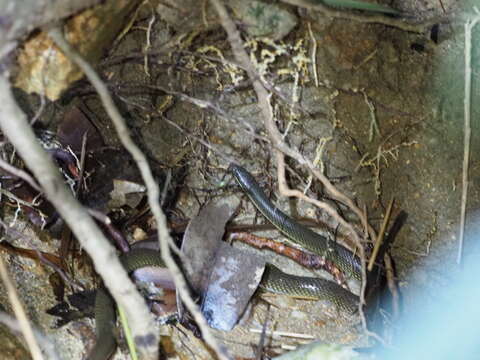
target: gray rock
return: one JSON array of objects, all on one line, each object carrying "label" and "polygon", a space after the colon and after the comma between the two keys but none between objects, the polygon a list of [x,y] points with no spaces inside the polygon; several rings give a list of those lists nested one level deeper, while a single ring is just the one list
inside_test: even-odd
[{"label": "gray rock", "polygon": [[287,10],[281,8],[277,5],[269,4],[259,1],[231,1],[230,5],[233,9],[235,14],[243,24],[244,24],[249,35],[256,37],[267,36],[274,40],[279,40],[286,36],[297,24],[297,18]]}]

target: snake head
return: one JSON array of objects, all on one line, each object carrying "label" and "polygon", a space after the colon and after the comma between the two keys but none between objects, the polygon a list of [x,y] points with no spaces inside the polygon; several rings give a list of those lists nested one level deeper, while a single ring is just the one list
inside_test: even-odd
[{"label": "snake head", "polygon": [[256,185],[258,186],[255,179],[254,178],[246,169],[239,165],[232,162],[229,166],[228,170],[232,173],[238,183],[242,188],[243,190],[248,192],[249,189]]}]

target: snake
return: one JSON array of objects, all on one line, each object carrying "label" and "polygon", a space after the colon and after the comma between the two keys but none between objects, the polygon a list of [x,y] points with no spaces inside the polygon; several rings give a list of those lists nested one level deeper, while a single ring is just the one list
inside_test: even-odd
[{"label": "snake", "polygon": [[311,252],[312,252],[333,263],[345,276],[350,277],[359,282],[361,281],[361,263],[359,258],[348,249],[340,244],[330,240],[295,221],[283,212],[274,206],[273,204],[267,197],[255,179],[246,169],[239,165],[232,163],[229,167],[235,179],[257,209],[262,213],[264,217],[292,242]]},{"label": "snake", "polygon": [[[237,182],[257,209],[283,234],[294,243],[329,260],[345,274],[357,280],[361,280],[361,267],[359,259],[349,250],[340,244],[334,242],[298,223],[273,205],[254,178],[246,169],[236,164],[230,164],[229,169]],[[359,297],[332,281],[314,277],[298,276],[286,273],[273,265],[267,264],[259,287],[263,290],[273,293],[295,297],[322,300],[334,305],[340,310],[350,314],[357,312]],[[89,360],[106,360],[111,356],[116,348],[116,342],[113,329],[116,317],[114,300],[105,288],[100,288],[97,292],[94,311],[96,323],[96,343],[90,353]],[[121,262],[126,271],[130,273],[140,268],[148,266],[164,267],[165,266],[158,251],[149,249],[133,249],[120,257]]]},{"label": "snake", "polygon": [[[105,360],[109,358],[115,350],[117,345],[114,331],[116,319],[115,304],[113,299],[105,287],[101,287],[97,291],[95,300],[94,311],[96,326],[95,332],[96,338],[95,344],[89,355],[88,360]],[[120,261],[125,270],[129,274],[138,269],[149,266],[162,267],[166,267],[158,251],[149,249],[133,249],[119,257]]]}]

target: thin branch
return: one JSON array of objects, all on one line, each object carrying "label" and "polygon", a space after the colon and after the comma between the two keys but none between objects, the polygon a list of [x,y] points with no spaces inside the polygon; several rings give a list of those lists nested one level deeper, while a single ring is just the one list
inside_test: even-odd
[{"label": "thin branch", "polygon": [[338,284],[345,287],[346,286],[345,277],[341,270],[334,263],[319,255],[301,250],[271,239],[257,236],[244,232],[232,232],[229,237],[229,241],[237,240],[258,248],[260,249],[267,248],[278,254],[282,255],[291,259],[298,263],[304,267],[312,269],[322,269],[330,273]]},{"label": "thin branch", "polygon": [[366,274],[366,265],[365,252],[357,233],[354,229],[352,225],[347,222],[328,204],[315,199],[310,198],[298,190],[289,189],[286,182],[284,154],[278,150],[276,150],[277,174],[280,193],[285,196],[297,198],[313,204],[319,208],[324,210],[351,233],[356,245],[356,249],[358,252],[361,263],[361,273],[362,281],[360,295],[360,300],[358,305],[360,314],[365,331],[367,331],[365,315],[364,316],[363,307],[365,304],[365,296],[367,275]]},{"label": "thin branch", "polygon": [[[169,244],[173,242],[168,230],[166,218],[159,204],[160,190],[158,185],[153,176],[146,157],[133,141],[130,135],[125,121],[119,112],[112,99],[105,84],[88,62],[83,59],[70,45],[64,38],[60,30],[58,28],[50,30],[49,34],[55,42],[62,50],[76,65],[80,67],[94,87],[99,95],[103,105],[114,125],[118,135],[123,145],[133,158],[139,169],[148,191],[148,202],[157,224],[158,238],[160,243],[161,255],[166,265],[171,272],[177,289],[183,302],[191,313],[201,330],[205,340],[221,359],[227,359],[226,349],[222,348],[214,337],[205,319],[190,295],[186,281],[180,269],[173,258],[170,249]],[[149,345],[153,345],[157,348],[158,340],[158,334],[155,334]],[[128,317],[130,326],[134,329],[131,322],[132,318]],[[137,328],[137,331],[133,331],[134,336],[141,330]],[[151,325],[151,316],[146,324]],[[124,307],[125,311],[130,310]]]},{"label": "thin branch", "polygon": [[39,192],[43,192],[41,188],[38,184],[29,174],[22,170],[10,164],[6,161],[1,158],[0,159],[0,167],[4,169],[7,172],[27,182],[33,188]]},{"label": "thin branch", "polygon": [[[360,293],[360,300],[359,309],[360,317],[363,329],[366,335],[374,338],[378,340],[382,345],[386,346],[386,341],[380,336],[374,332],[370,331],[368,328],[365,314],[363,310],[362,304],[365,304],[365,296],[367,285],[367,278],[366,263],[365,259],[362,259],[362,281]],[[368,226],[367,222],[363,222],[364,229],[363,233],[365,242],[367,241],[368,233]],[[367,217],[367,208],[364,203],[363,209],[364,215],[364,219],[368,218]]]},{"label": "thin branch", "polygon": [[[281,337],[297,338],[301,339],[310,340],[314,340],[315,336],[310,334],[298,333],[289,332],[283,331],[275,331],[266,330],[265,333],[272,336]],[[261,329],[250,328],[249,331],[253,333],[261,333],[265,330]]]},{"label": "thin branch", "polygon": [[[33,333],[42,350],[48,355],[48,360],[59,360],[61,359],[58,355],[52,342],[52,341],[39,330],[32,327]],[[2,323],[13,331],[17,333],[21,333],[21,326],[19,321],[12,316],[0,310],[0,323]]]},{"label": "thin branch", "polygon": [[310,21],[306,24],[308,25],[308,30],[312,45],[311,56],[311,66],[313,74],[315,86],[319,88],[319,80],[318,76],[316,59],[317,57],[317,42],[312,30]]},{"label": "thin branch", "polygon": [[163,116],[162,115],[162,119],[171,126],[173,127],[188,137],[192,138],[193,139],[201,144],[214,153],[218,155],[224,159],[229,163],[234,162],[234,159],[218,149],[217,147],[198,137],[192,134],[191,134],[185,130],[179,125],[174,122]]},{"label": "thin branch", "polygon": [[39,202],[38,201],[38,196],[31,200],[31,203],[30,201],[21,199],[10,191],[2,188],[0,188],[0,194],[7,196],[9,199],[15,202],[19,205],[21,205],[34,209],[41,203]]},{"label": "thin branch", "polygon": [[[367,271],[372,271],[378,252],[382,243],[386,228],[390,219],[391,212],[394,201],[393,197],[389,204],[386,212],[379,232],[375,243],[374,248],[370,257],[367,269],[369,270]],[[379,260],[382,261],[382,259]]]},{"label": "thin branch", "polygon": [[472,30],[480,20],[480,14],[477,8],[474,8],[476,13],[475,17],[466,21],[465,26],[465,78],[464,101],[464,153],[462,179],[461,212],[460,220],[459,241],[457,257],[457,263],[461,265],[462,259],[465,224],[466,209],[468,190],[468,176],[470,153],[471,123],[471,95],[472,71],[471,66],[472,34]]},{"label": "thin branch", "polygon": [[385,266],[386,272],[387,285],[392,296],[392,319],[397,320],[399,316],[400,312],[400,306],[399,308],[400,300],[398,290],[395,281],[394,270],[393,263],[391,257],[387,254],[385,254],[384,259]]},{"label": "thin branch", "polygon": [[78,178],[77,183],[75,189],[75,196],[78,196],[79,192],[82,188],[85,172],[85,168],[86,148],[88,136],[88,131],[83,134],[82,138],[81,149],[80,159],[78,169]]},{"label": "thin branch", "polygon": [[320,201],[307,196],[302,191],[289,188],[287,182],[286,183],[284,154],[277,150],[276,154],[277,174],[279,190],[280,194],[287,197],[294,197],[306,202],[310,203],[323,210],[331,216],[351,233],[356,245],[359,250],[363,248],[358,237],[357,233],[351,224],[345,221],[332,206],[325,202]]},{"label": "thin branch", "polygon": [[[153,14],[150,19],[148,25],[148,27],[146,33],[146,44],[143,49],[143,52],[148,52],[148,51],[151,47],[151,37],[152,27],[156,19],[156,18],[154,14],[156,13],[154,11]],[[144,71],[147,76],[150,77],[149,68],[148,55],[144,55]]]},{"label": "thin branch", "polygon": [[171,169],[168,169],[161,193],[160,204],[160,206],[164,207],[163,206],[166,200],[168,191],[171,181],[172,176],[172,172]]},{"label": "thin branch", "polygon": [[20,326],[21,331],[25,339],[33,359],[36,360],[43,360],[44,358],[39,345],[33,333],[33,330],[30,323],[24,308],[17,293],[16,289],[8,273],[8,271],[2,258],[0,256],[0,276],[7,292],[8,297]]},{"label": "thin branch", "polygon": [[[43,113],[46,103],[46,97],[44,93],[45,92],[43,92],[39,95],[40,97],[40,105],[33,117],[30,121],[30,124],[33,126]],[[43,75],[42,79],[45,84],[45,80]],[[45,91],[45,87],[44,85],[42,91],[44,91]],[[48,63],[48,62],[44,64],[45,65],[49,64]]]},{"label": "thin branch", "polygon": [[94,264],[96,270],[104,280],[107,286],[115,299],[124,309],[128,309],[128,315],[131,326],[138,331],[134,332],[143,340],[151,334],[145,328],[149,323],[150,315],[144,300],[139,294],[118,260],[114,249],[105,238],[102,232],[91,218],[83,207],[73,196],[70,190],[66,186],[56,166],[37,140],[35,135],[27,120],[26,116],[15,102],[8,79],[8,74],[2,73],[0,77],[0,128],[16,149],[26,164],[38,181],[48,199],[67,223],[83,248],[88,252]]},{"label": "thin branch", "polygon": [[157,90],[161,91],[167,94],[177,97],[181,100],[188,102],[202,109],[209,109],[217,114],[221,118],[232,123],[233,126],[255,138],[264,141],[268,141],[268,139],[260,135],[256,134],[255,128],[245,119],[241,118],[234,118],[230,115],[217,104],[207,100],[192,97],[186,94],[176,91],[168,89],[162,86],[156,85],[143,85],[143,87],[150,89]]},{"label": "thin branch", "polygon": [[257,346],[255,360],[262,360],[263,356],[262,357],[263,354],[266,338],[267,327],[270,315],[270,309],[271,305],[269,304],[268,304],[264,323],[263,324],[259,341]]},{"label": "thin branch", "polygon": [[127,240],[123,233],[114,226],[109,216],[106,215],[100,211],[93,209],[86,209],[90,215],[99,222],[104,225],[110,237],[111,237],[118,248],[123,253],[127,253],[130,249],[130,245]]},{"label": "thin branch", "polygon": [[[307,159],[296,149],[287,145],[283,140],[282,136],[275,123],[269,100],[270,96],[260,80],[256,70],[244,48],[240,35],[234,23],[230,18],[224,5],[218,0],[211,0],[228,35],[228,39],[236,59],[247,72],[257,96],[258,104],[263,116],[265,127],[274,147],[286,155],[293,158],[300,164],[307,167],[314,176],[321,181],[328,193],[338,200],[346,204],[361,220],[364,215],[362,211],[358,208],[352,200],[338,190],[328,179],[325,175],[321,173],[311,161]],[[368,228],[371,239],[375,239],[377,234],[369,224]]]},{"label": "thin branch", "polygon": [[344,11],[345,10],[339,10],[326,6],[320,1],[298,0],[281,0],[282,2],[301,7],[311,10],[320,12],[326,16],[356,21],[362,23],[371,23],[382,24],[391,27],[397,28],[404,31],[416,33],[425,33],[429,28],[435,24],[447,21],[447,16],[436,16],[421,22],[416,23],[410,22],[402,18],[391,17],[380,14],[367,14]]}]

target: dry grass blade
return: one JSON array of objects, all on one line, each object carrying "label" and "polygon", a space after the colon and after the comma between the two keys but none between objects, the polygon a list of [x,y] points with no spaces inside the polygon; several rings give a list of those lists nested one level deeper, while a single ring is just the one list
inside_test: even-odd
[{"label": "dry grass blade", "polygon": [[[394,199],[391,199],[386,212],[385,214],[384,221],[383,221],[377,238],[372,253],[371,258],[370,256],[368,267],[367,266],[368,271],[372,271],[378,252],[382,243],[386,228],[388,224],[390,218],[392,207],[393,207]],[[379,260],[382,261],[382,259]]]},{"label": "dry grass blade", "polygon": [[480,13],[478,9],[474,8],[476,15],[472,19],[468,19],[465,24],[465,79],[464,102],[464,153],[462,179],[461,213],[460,220],[459,241],[457,257],[457,263],[461,265],[462,259],[465,224],[466,207],[468,191],[468,177],[470,153],[471,123],[471,102],[472,72],[471,62],[472,54],[472,30],[480,20]]},{"label": "dry grass blade", "polygon": [[31,354],[34,360],[43,360],[44,358],[39,345],[35,337],[30,323],[24,308],[18,295],[15,287],[9,275],[5,264],[2,258],[0,256],[0,276],[5,287],[11,304],[16,317],[19,323],[21,331],[26,341]]}]

